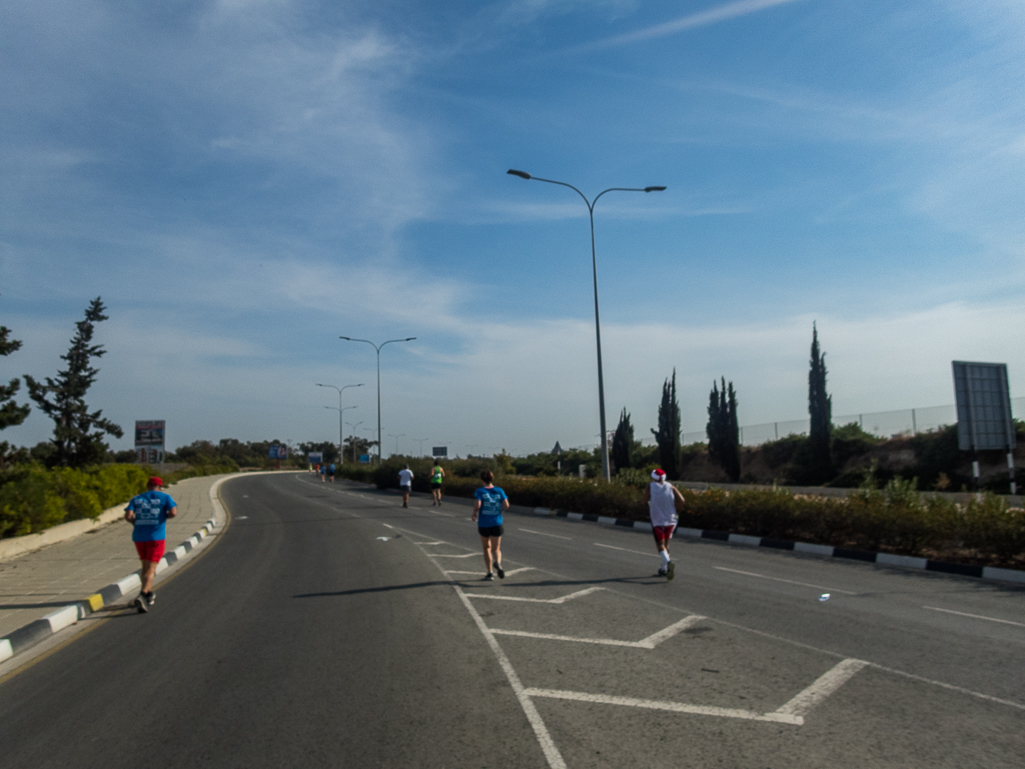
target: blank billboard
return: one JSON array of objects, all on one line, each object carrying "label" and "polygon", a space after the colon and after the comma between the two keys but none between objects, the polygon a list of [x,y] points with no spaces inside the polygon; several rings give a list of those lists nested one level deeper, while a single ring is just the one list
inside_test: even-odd
[{"label": "blank billboard", "polygon": [[1007,370],[1006,364],[952,361],[953,369],[958,426],[959,450],[1012,450],[1017,446],[1011,411]]}]

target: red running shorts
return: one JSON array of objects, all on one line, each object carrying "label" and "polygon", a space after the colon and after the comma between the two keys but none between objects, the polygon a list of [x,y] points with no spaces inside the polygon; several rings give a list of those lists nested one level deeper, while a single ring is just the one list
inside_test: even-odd
[{"label": "red running shorts", "polygon": [[134,542],[139,557],[141,561],[159,562],[165,552],[166,540],[153,540],[155,541]]},{"label": "red running shorts", "polygon": [[675,525],[659,526],[653,526],[652,529],[656,544],[660,546],[664,544],[668,547],[668,541],[671,539],[676,526]]}]

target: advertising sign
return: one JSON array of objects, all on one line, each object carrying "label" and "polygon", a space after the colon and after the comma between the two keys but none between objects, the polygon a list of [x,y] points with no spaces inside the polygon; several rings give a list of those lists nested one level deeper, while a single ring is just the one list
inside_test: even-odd
[{"label": "advertising sign", "polygon": [[432,456],[437,457],[447,457],[447,447],[443,446],[436,446],[432,448]]},{"label": "advertising sign", "polygon": [[165,445],[165,420],[136,420],[135,425],[135,440],[134,445],[139,463],[146,464],[159,464],[163,462]]},{"label": "advertising sign", "polygon": [[307,457],[310,464],[323,464],[323,452],[308,452]]},{"label": "advertising sign", "polygon": [[272,445],[269,449],[269,458],[274,459],[286,459],[288,456],[288,447],[285,445]]}]

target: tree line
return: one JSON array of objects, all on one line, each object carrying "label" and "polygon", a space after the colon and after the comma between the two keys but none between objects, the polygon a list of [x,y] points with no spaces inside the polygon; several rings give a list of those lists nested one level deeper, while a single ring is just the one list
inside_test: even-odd
[{"label": "tree line", "polygon": [[[820,348],[816,327],[814,323],[808,380],[808,396],[810,420],[809,435],[802,446],[799,459],[807,469],[807,482],[823,483],[835,475],[833,456],[833,428],[831,420],[831,398],[826,389],[827,371],[824,352]],[[719,382],[713,382],[707,409],[708,419],[706,426],[707,450],[710,459],[721,467],[730,481],[739,482],[741,475],[741,460],[737,394],[733,384],[721,377]],[[654,454],[658,464],[672,481],[680,478],[683,450],[680,442],[681,422],[674,367],[671,376],[664,381],[657,419],[658,427],[651,429],[656,445]],[[626,470],[647,467],[652,457],[635,438],[630,414],[624,408],[612,439],[610,458],[617,474]]]}]

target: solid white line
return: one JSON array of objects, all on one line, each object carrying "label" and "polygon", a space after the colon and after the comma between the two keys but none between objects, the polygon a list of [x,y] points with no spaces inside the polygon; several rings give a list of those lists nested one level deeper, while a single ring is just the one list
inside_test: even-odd
[{"label": "solid white line", "polygon": [[436,554],[430,554],[430,557],[435,558],[466,558],[480,555],[480,553],[474,552],[463,554],[458,555]]},{"label": "solid white line", "polygon": [[601,547],[618,550],[645,556],[656,557],[656,554],[648,552],[643,552],[625,548],[598,543],[592,543],[595,545]]},{"label": "solid white line", "polygon": [[923,606],[922,608],[961,616],[991,621],[999,623],[1014,625],[1020,627],[1025,627],[1025,623],[1016,622],[1008,620],[961,612],[937,607]]},{"label": "solid white line", "polygon": [[821,676],[817,680],[778,709],[775,713],[802,717],[808,713],[813,707],[824,700],[869,663],[856,659],[845,659]]},{"label": "solid white line", "polygon": [[442,541],[432,541],[428,542],[416,542],[415,544],[426,546],[434,546],[444,544],[448,544]]},{"label": "solid white line", "polygon": [[592,587],[559,598],[551,599],[544,599],[504,596],[472,593],[466,595],[471,598],[475,598],[524,602],[554,604],[561,604],[578,597],[580,597],[605,589],[600,587]]},{"label": "solid white line", "polygon": [[780,578],[744,571],[723,567],[713,567],[714,569],[749,576],[803,586],[839,593],[850,595],[857,595],[857,593],[836,588],[832,588],[818,585]]},{"label": "solid white line", "polygon": [[464,592],[456,584],[455,589],[464,605],[470,613],[496,657],[512,688],[533,730],[551,769],[568,769],[547,728],[506,655]]},{"label": "solid white line", "polygon": [[507,577],[529,570],[533,570],[534,567],[522,567],[515,569],[511,570],[507,570],[505,573]]},{"label": "solid white line", "polygon": [[391,525],[384,523],[382,523],[383,526],[390,529],[394,529],[395,527]]},{"label": "solid white line", "polygon": [[446,575],[453,574],[471,574],[480,575],[480,570],[474,571],[445,570],[444,572]]},{"label": "solid white line", "polygon": [[572,541],[573,538],[558,535],[554,535],[525,528],[520,528],[519,531],[550,537],[559,539]]},{"label": "solid white line", "polygon": [[698,615],[692,615],[640,641],[624,641],[613,639],[587,638],[511,630],[491,629],[491,633],[541,639],[615,646],[634,648],[653,649],[659,644],[677,634],[690,625],[705,618]]},{"label": "solid white line", "polygon": [[750,711],[695,705],[665,701],[646,700],[634,698],[567,691],[529,688],[524,691],[528,696],[560,699],[603,704],[608,704],[694,714],[799,725],[803,724],[803,718],[787,714],[775,713],[762,714]]}]

